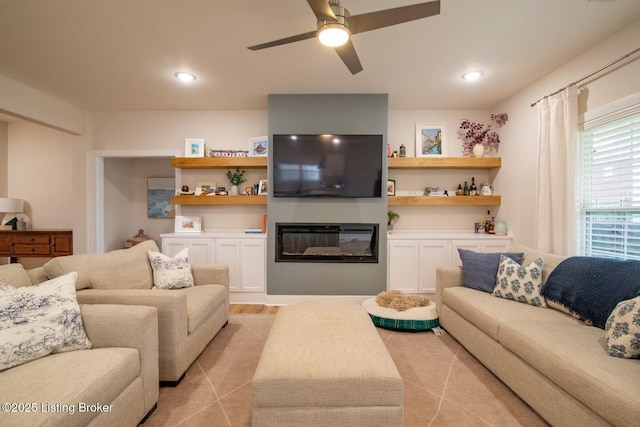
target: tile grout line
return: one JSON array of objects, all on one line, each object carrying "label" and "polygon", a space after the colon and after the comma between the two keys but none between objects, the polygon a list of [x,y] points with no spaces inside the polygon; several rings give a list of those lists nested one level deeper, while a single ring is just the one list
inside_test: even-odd
[{"label": "tile grout line", "polygon": [[437,418],[441,409],[443,402],[445,398],[446,391],[448,384],[453,368],[454,363],[457,358],[459,353],[461,349],[460,345],[451,361],[445,382],[444,389],[443,387],[442,395],[439,402],[437,410],[433,418],[429,423],[430,427]]}]

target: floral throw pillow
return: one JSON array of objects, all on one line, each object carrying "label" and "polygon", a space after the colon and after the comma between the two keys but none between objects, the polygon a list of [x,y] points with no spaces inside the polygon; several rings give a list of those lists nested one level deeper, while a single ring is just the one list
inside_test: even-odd
[{"label": "floral throw pillow", "polygon": [[11,286],[4,287],[0,293],[0,371],[43,357],[49,354],[89,348],[93,347],[85,332],[80,310],[76,297],[76,288],[77,272],[72,272],[38,285],[11,289]]},{"label": "floral throw pillow", "polygon": [[496,278],[496,284],[494,289],[492,295],[502,298],[509,299],[540,307],[547,307],[545,300],[541,295],[543,259],[539,258],[526,267],[522,266],[508,257],[502,256],[500,262]]},{"label": "floral throw pillow", "polygon": [[640,296],[621,302],[614,308],[606,323],[605,330],[606,341],[608,348],[608,354],[615,357],[626,358],[640,358]]},{"label": "floral throw pillow", "polygon": [[194,281],[191,269],[189,254],[189,248],[187,247],[178,252],[173,258],[159,252],[149,251],[149,258],[153,273],[153,278],[154,284],[153,289],[179,289],[194,286]]}]

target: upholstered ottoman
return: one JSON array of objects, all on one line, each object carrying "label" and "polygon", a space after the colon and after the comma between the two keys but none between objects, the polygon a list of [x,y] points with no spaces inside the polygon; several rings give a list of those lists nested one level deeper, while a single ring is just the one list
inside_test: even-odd
[{"label": "upholstered ottoman", "polygon": [[268,337],[252,381],[252,426],[403,426],[403,381],[393,361],[366,311],[359,305],[295,305],[280,307]]}]

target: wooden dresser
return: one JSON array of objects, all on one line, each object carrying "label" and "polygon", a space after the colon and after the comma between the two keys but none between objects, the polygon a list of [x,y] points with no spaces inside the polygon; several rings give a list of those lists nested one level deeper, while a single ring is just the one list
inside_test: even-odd
[{"label": "wooden dresser", "polygon": [[55,257],[73,254],[73,243],[72,230],[42,230],[34,229],[32,230],[0,230],[0,257],[10,257],[12,263],[17,262],[17,257]]}]

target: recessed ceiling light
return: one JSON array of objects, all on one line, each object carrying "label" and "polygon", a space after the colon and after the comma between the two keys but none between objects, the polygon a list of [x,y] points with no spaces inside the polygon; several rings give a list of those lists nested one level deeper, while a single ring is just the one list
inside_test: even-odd
[{"label": "recessed ceiling light", "polygon": [[175,73],[176,78],[184,82],[190,82],[195,80],[196,76],[195,75],[188,72],[180,71],[182,72],[179,72]]},{"label": "recessed ceiling light", "polygon": [[470,81],[474,81],[478,79],[483,75],[482,71],[471,71],[462,75],[462,78],[465,80]]}]

